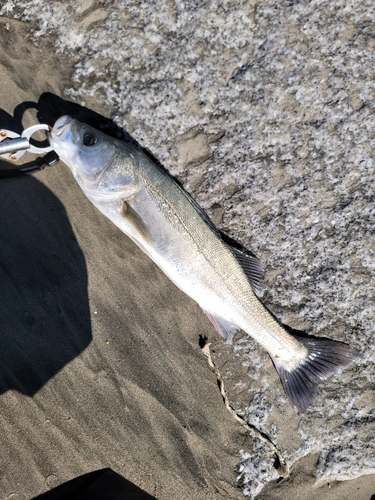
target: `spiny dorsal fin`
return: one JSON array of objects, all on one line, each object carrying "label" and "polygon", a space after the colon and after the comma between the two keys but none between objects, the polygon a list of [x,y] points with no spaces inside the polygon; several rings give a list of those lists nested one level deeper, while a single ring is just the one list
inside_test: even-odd
[{"label": "spiny dorsal fin", "polygon": [[224,319],[204,310],[203,310],[215,328],[218,332],[227,342],[227,343],[231,343],[234,335],[239,328],[234,324]]},{"label": "spiny dorsal fin", "polygon": [[119,212],[124,219],[137,231],[146,242],[150,245],[154,243],[154,239],[147,226],[144,222],[140,215],[135,211],[127,201],[122,200],[119,208]]},{"label": "spiny dorsal fin", "polygon": [[258,294],[262,291],[262,287],[264,278],[264,267],[262,263],[254,256],[245,253],[235,247],[229,246],[229,247],[234,254],[237,260],[241,266],[247,277],[251,285],[254,292]]}]

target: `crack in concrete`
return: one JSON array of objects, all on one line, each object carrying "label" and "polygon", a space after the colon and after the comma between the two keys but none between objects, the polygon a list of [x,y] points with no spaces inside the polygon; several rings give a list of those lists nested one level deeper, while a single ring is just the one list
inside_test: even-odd
[{"label": "crack in concrete", "polygon": [[252,435],[266,443],[269,448],[276,454],[275,468],[281,478],[286,478],[290,476],[288,464],[276,446],[266,434],[258,429],[254,426],[247,423],[244,418],[237,414],[237,413],[230,404],[225,390],[224,383],[218,368],[212,359],[210,348],[210,343],[206,342],[201,348],[203,353],[207,358],[210,367],[216,375],[218,385],[224,402],[227,409],[239,423],[245,427]]}]

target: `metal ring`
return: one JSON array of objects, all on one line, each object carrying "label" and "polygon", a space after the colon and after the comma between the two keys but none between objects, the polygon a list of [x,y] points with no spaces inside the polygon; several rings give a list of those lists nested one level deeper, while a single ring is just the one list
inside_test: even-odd
[{"label": "metal ring", "polygon": [[[21,137],[25,137],[29,140],[34,133],[39,130],[49,130],[49,126],[46,124],[37,124],[26,129],[22,132]],[[51,146],[43,148],[41,148],[34,146],[30,144],[30,146],[28,150],[28,152],[36,154],[40,154],[49,152],[53,150]]]}]

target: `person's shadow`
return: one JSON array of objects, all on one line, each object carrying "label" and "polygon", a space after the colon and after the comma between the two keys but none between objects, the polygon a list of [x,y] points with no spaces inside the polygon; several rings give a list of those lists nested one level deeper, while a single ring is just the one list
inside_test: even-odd
[{"label": "person's shadow", "polygon": [[92,339],[87,291],[87,274],[84,256],[77,242],[62,204],[50,190],[32,176],[0,181],[0,306],[1,327],[0,332],[0,393],[15,389],[29,396],[33,395],[55,374],[87,347]]},{"label": "person's shadow", "polygon": [[[92,337],[87,290],[87,271],[84,257],[73,232],[63,205],[51,191],[31,175],[17,178],[0,180],[0,346],[0,394],[13,389],[29,396],[33,395],[52,377],[84,350],[90,344]],[[38,103],[23,103],[17,106],[13,117],[0,109],[0,126],[20,133],[22,128],[22,115],[26,109],[37,108],[39,121],[51,125],[63,114],[70,114],[95,126],[110,124],[110,120],[87,109],[50,94],[43,94]]]}]

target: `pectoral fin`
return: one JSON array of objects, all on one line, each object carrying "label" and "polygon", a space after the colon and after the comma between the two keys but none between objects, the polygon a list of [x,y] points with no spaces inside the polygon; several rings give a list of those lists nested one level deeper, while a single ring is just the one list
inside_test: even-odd
[{"label": "pectoral fin", "polygon": [[119,209],[120,214],[132,227],[146,243],[150,245],[154,244],[154,239],[151,233],[145,223],[141,217],[131,206],[126,200],[122,200],[120,204]]}]

